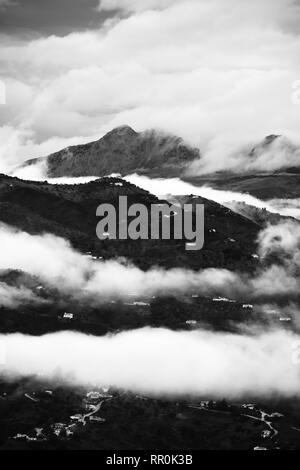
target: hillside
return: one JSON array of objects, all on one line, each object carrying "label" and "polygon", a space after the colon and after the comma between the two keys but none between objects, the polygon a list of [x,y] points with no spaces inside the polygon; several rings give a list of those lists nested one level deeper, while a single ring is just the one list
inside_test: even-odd
[{"label": "hillside", "polygon": [[[151,204],[163,202],[148,192],[119,178],[103,178],[86,184],[68,185],[55,185],[44,182],[33,182],[0,175],[0,221],[32,234],[50,233],[67,239],[75,249],[90,258],[113,259],[125,257],[144,271],[156,266],[166,269],[181,268],[198,271],[207,268],[225,268],[236,272],[252,274],[260,265],[256,243],[258,233],[268,220],[268,214],[253,217],[254,221],[219,204],[201,197],[190,195],[174,198],[173,203],[179,207],[185,204],[205,204],[205,238],[203,250],[188,252],[185,248],[185,240],[99,240],[96,236],[96,208],[102,203],[112,203],[117,209],[119,196],[127,195],[129,204],[142,202],[149,208]],[[249,325],[254,323],[264,328],[271,322],[279,323],[279,314],[267,319],[258,306],[244,308],[253,299],[243,296],[234,302],[224,299],[216,300],[213,296],[193,295],[192,291],[184,295],[175,294],[173,298],[167,292],[153,296],[148,293],[140,294],[127,293],[124,298],[104,299],[99,305],[89,296],[78,301],[71,293],[61,291],[39,278],[17,270],[13,268],[0,271],[0,288],[24,288],[34,296],[35,301],[22,301],[18,306],[0,305],[0,332],[22,332],[26,334],[35,335],[64,330],[75,330],[95,335],[148,326],[187,330],[201,325],[219,331],[238,331],[240,324]],[[73,320],[64,320],[64,312],[73,312]]]},{"label": "hillside", "polygon": [[[190,203],[194,205],[198,203],[205,205],[205,241],[203,249],[198,251],[186,251],[185,240],[108,240],[100,241],[96,236],[96,209],[100,203],[110,203],[118,207],[118,196],[128,196],[128,203],[143,203],[148,207],[154,203],[162,202],[146,191],[119,178],[103,178],[86,184],[70,185],[52,185],[45,182],[32,182],[6,176],[0,174],[0,221],[32,234],[50,233],[67,239],[75,249],[90,257],[109,259],[125,257],[144,270],[157,266],[167,269],[177,267],[198,270],[210,267],[228,268],[236,271],[253,272],[259,264],[259,259],[255,256],[257,235],[260,229],[260,225],[214,202],[190,195],[178,200],[178,204]],[[151,315],[153,298],[137,298],[141,305],[133,306],[127,300],[110,303],[95,307],[87,303],[79,305],[77,301],[67,295],[57,291],[38,279],[16,270],[0,271],[0,284],[28,289],[43,302],[37,305],[25,304],[16,309],[0,308],[0,331],[7,332],[21,331],[30,334],[39,334],[67,329],[77,330],[100,335],[121,329],[136,328],[147,325],[157,326],[157,320]],[[175,323],[167,312],[163,324],[170,325],[174,328],[188,328],[184,321],[189,320],[190,310],[182,307],[186,302],[180,304],[181,314]],[[227,322],[243,313],[242,305],[238,304],[236,310],[223,311],[223,306],[218,304],[223,321],[219,328],[229,328]],[[71,322],[64,322],[61,318],[64,311],[74,312],[76,318]],[[216,305],[212,303],[213,310],[217,312]],[[203,300],[194,299],[195,304]],[[191,299],[187,299],[188,306]],[[216,323],[215,317],[211,320]]]},{"label": "hillside", "polygon": [[0,221],[33,234],[48,232],[68,239],[74,247],[84,253],[90,252],[105,259],[124,256],[130,259],[144,270],[151,266],[158,265],[168,268],[179,267],[198,269],[209,267],[221,267],[238,270],[251,270],[256,267],[252,255],[255,251],[255,240],[260,227],[248,219],[216,203],[200,198],[190,198],[189,203],[205,203],[205,247],[199,251],[185,251],[185,240],[107,240],[101,241],[96,236],[96,225],[99,220],[96,216],[96,210],[100,203],[110,203],[117,207],[119,195],[128,195],[128,204],[143,203],[148,207],[153,203],[159,202],[156,197],[134,185],[117,178],[105,178],[85,184],[73,185],[52,185],[45,182],[30,182],[2,175],[0,179]]},{"label": "hillside", "polygon": [[291,168],[284,171],[276,171],[268,173],[240,174],[236,174],[221,172],[203,176],[186,176],[181,179],[196,186],[208,185],[213,188],[217,189],[237,192],[248,193],[262,200],[268,200],[278,198],[287,199],[300,198],[300,176],[299,169],[295,168]]}]

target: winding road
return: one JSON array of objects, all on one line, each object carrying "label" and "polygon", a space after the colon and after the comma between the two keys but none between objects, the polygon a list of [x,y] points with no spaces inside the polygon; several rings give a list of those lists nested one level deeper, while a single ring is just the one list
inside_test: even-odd
[{"label": "winding road", "polygon": [[273,439],[277,434],[278,436],[278,430],[274,428],[271,421],[267,421],[266,418],[267,417],[272,417],[272,416],[261,410],[257,410],[261,413],[261,417],[257,417],[250,415],[246,414],[242,414],[242,416],[248,417],[248,418],[260,421],[260,422],[264,422],[269,428],[272,434],[271,433],[270,438]]}]

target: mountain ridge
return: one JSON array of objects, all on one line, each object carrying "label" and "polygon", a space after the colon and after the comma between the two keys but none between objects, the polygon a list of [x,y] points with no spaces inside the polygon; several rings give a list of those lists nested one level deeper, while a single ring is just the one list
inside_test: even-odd
[{"label": "mountain ridge", "polygon": [[200,151],[188,145],[179,137],[153,130],[138,133],[129,126],[120,126],[110,131],[98,140],[85,144],[68,147],[45,157],[40,157],[28,160],[24,163],[22,167],[47,162],[47,177],[54,178],[64,176],[74,177],[85,176],[105,176],[115,173],[123,175],[137,171],[141,174],[178,176],[195,160],[200,158]]},{"label": "mountain ridge", "polygon": [[[196,171],[202,161],[202,155],[199,149],[189,146],[182,138],[153,130],[141,132],[137,132],[129,126],[125,125],[111,130],[98,140],[84,144],[67,147],[46,157],[40,157],[28,160],[22,165],[21,169],[27,168],[32,165],[44,164],[46,172],[45,178],[105,176],[114,175],[126,176],[133,173],[151,178],[179,178],[196,186],[208,185],[215,189],[228,190],[236,192],[248,193],[260,199],[266,200],[276,198],[300,198],[300,167],[297,163],[298,153],[300,162],[300,148],[282,135],[272,134],[268,135],[258,144],[244,148],[245,165],[241,165],[241,159],[236,168],[203,173]],[[261,170],[262,158],[266,157],[269,163],[278,157],[279,152],[281,167],[276,169],[266,170]]]}]

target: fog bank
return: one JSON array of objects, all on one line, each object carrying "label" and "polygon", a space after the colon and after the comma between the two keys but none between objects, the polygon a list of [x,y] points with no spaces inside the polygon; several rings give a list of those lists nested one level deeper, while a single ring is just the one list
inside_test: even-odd
[{"label": "fog bank", "polygon": [[1,270],[14,269],[21,270],[37,277],[50,286],[77,299],[90,299],[94,302],[101,302],[110,297],[123,296],[133,293],[137,295],[156,295],[170,293],[180,293],[195,292],[206,295],[224,295],[228,297],[244,299],[254,299],[264,296],[298,296],[300,289],[300,224],[296,222],[287,222],[276,225],[271,225],[260,232],[258,240],[258,255],[268,263],[260,266],[254,275],[230,271],[225,269],[210,268],[197,271],[179,268],[167,270],[155,266],[147,271],[143,271],[127,260],[94,260],[74,250],[68,241],[50,234],[34,235],[19,231],[4,225],[0,225],[0,245],[1,249],[0,266]]},{"label": "fog bank", "polygon": [[40,378],[53,380],[57,378],[73,385],[92,385],[121,387],[133,391],[154,394],[195,394],[213,397],[239,397],[245,395],[265,396],[275,393],[285,396],[299,395],[300,383],[297,349],[297,343],[300,337],[284,331],[272,331],[253,336],[218,333],[212,333],[205,331],[175,332],[164,329],[143,328],[139,330],[124,332],[112,336],[94,337],[76,333],[65,332],[50,334],[40,337],[33,337],[16,334],[0,336],[1,349],[4,353],[2,375],[12,378],[36,375]]}]

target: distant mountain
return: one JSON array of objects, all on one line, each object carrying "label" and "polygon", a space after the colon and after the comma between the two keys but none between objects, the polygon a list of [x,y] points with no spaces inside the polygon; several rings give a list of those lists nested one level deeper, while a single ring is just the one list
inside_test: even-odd
[{"label": "distant mountain", "polygon": [[183,176],[183,180],[197,186],[207,185],[216,189],[250,194],[262,200],[281,199],[295,199],[300,198],[300,169],[294,168],[273,172],[267,172],[248,174],[235,174],[227,172],[220,172],[208,175],[194,176]]},{"label": "distant mountain", "polygon": [[265,200],[276,198],[300,198],[300,148],[284,136],[273,134],[267,136],[260,142],[255,145],[242,148],[237,156],[237,166],[233,169],[206,174],[198,174],[194,167],[193,163],[201,161],[201,154],[199,149],[191,147],[178,137],[154,131],[136,132],[129,126],[122,126],[112,130],[99,140],[86,144],[69,147],[48,156],[29,160],[24,163],[23,167],[43,163],[47,164],[47,178],[97,176],[101,177],[116,174],[123,176],[134,173],[154,178],[168,178],[177,177],[197,186],[208,185],[217,189],[248,193]]},{"label": "distant mountain", "polygon": [[153,176],[180,176],[191,162],[200,157],[199,150],[188,146],[181,138],[153,131],[148,131],[140,133],[136,132],[129,126],[121,126],[111,131],[99,140],[86,144],[69,147],[43,158],[29,160],[22,166],[26,166],[46,161],[47,163],[49,177],[58,177],[67,176],[71,177],[88,176],[104,176],[116,173],[123,175],[136,172]]},{"label": "distant mountain", "polygon": [[263,140],[253,147],[249,153],[249,157],[250,157],[254,160],[260,156],[260,154],[264,152],[270,148],[274,143],[279,141],[282,136],[274,134],[273,134],[266,136]]},{"label": "distant mountain", "polygon": [[182,176],[183,180],[197,186],[208,185],[216,189],[237,192],[248,193],[262,200],[281,199],[295,199],[300,197],[300,147],[295,144],[285,137],[271,134],[267,136],[255,146],[242,149],[237,156],[237,164],[235,168],[224,171],[218,171],[213,173],[197,175],[191,172]]}]

